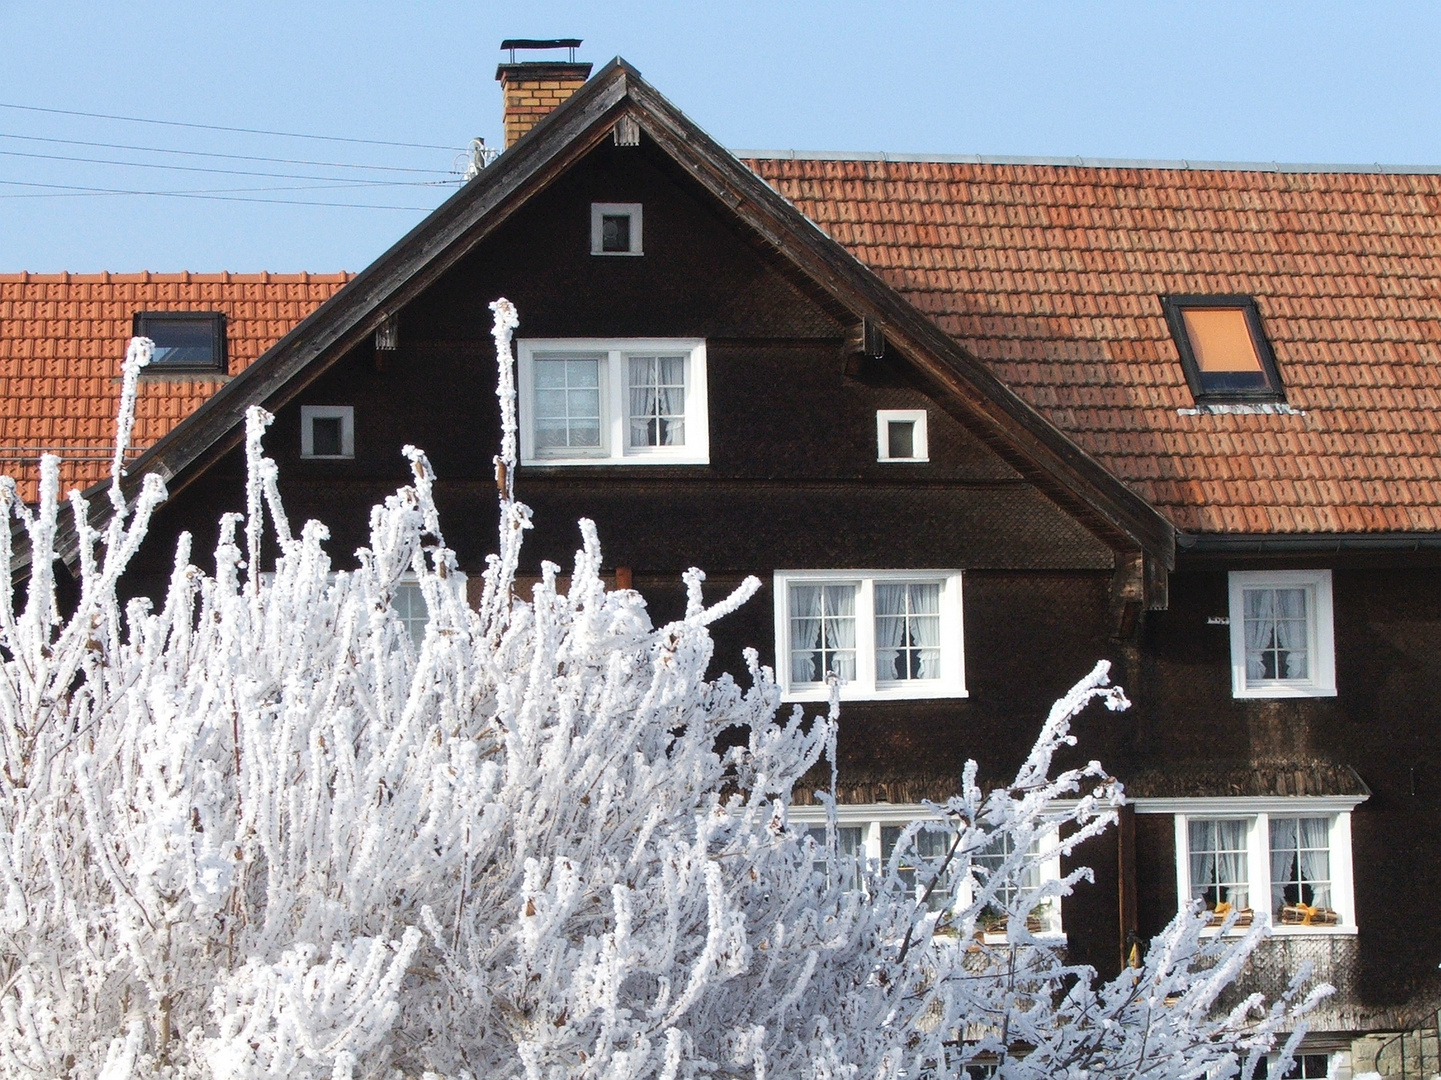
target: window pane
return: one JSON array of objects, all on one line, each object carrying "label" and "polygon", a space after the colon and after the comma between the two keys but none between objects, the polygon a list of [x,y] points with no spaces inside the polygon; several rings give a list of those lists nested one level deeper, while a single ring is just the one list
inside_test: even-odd
[{"label": "window pane", "polygon": [[630,234],[631,224],[630,215],[603,215],[601,220],[602,224],[602,252],[629,252],[631,248]]},{"label": "window pane", "polygon": [[1340,919],[1332,908],[1332,894],[1329,853],[1329,819],[1324,817],[1294,818],[1271,817],[1270,822],[1270,848],[1273,915],[1277,923],[1293,925],[1336,925]]},{"label": "window pane", "polygon": [[533,428],[538,451],[566,449],[597,449],[601,447],[600,362],[599,358],[537,358],[534,363],[534,396],[535,416]]},{"label": "window pane", "polygon": [[1233,909],[1250,910],[1247,840],[1248,822],[1243,820],[1215,820],[1191,819],[1188,824],[1191,891],[1191,898],[1203,900],[1207,909],[1223,915]]},{"label": "window pane", "polygon": [[940,679],[940,583],[883,583],[875,584],[876,626],[876,677],[878,682]]},{"label": "window pane", "polygon": [[423,640],[428,617],[428,610],[425,604],[423,594],[418,584],[404,582],[395,586],[392,596],[393,607],[417,648]]},{"label": "window pane", "polygon": [[[837,826],[836,831],[838,854],[840,862],[836,870],[839,880],[849,889],[859,891],[863,886],[863,865],[864,855],[862,834],[864,830],[859,826]],[[823,826],[812,826],[806,832],[813,838],[821,852],[825,852],[826,830]],[[814,868],[817,873],[827,874],[827,861],[818,861]]]},{"label": "window pane", "polygon": [[915,421],[888,421],[888,457],[896,459],[914,458],[914,437]]},{"label": "window pane", "polygon": [[685,406],[685,356],[629,356],[629,446],[634,447],[681,446],[685,444],[684,418]]},{"label": "window pane", "polygon": [[144,318],[142,332],[154,341],[155,347],[152,363],[156,365],[212,366],[216,364],[214,333],[212,321],[206,320],[157,318],[152,316]]},{"label": "window pane", "polygon": [[828,670],[847,680],[854,680],[856,671],[855,605],[857,586],[853,584],[837,585],[791,585],[789,589],[791,646],[791,681],[798,685],[822,683]]},{"label": "window pane", "polygon": [[342,430],[342,420],[338,417],[311,417],[312,433],[312,453],[316,456],[339,456],[343,453]]},{"label": "window pane", "polygon": [[[898,872],[899,879],[919,898],[930,885],[954,842],[955,833],[945,823],[937,822],[922,826],[901,856]],[[927,909],[941,912],[951,907],[957,882],[954,867],[948,867],[945,875],[932,890],[927,902]],[[881,829],[882,863],[888,863],[904,830],[903,826],[883,825]]]},{"label": "window pane", "polygon": [[[1039,867],[1034,862],[1024,870],[1019,879],[1013,878],[1000,886],[980,917],[982,928],[990,932],[1003,932],[1006,928],[1009,910],[1024,894],[1037,888],[1040,884]],[[973,865],[982,872],[976,876],[983,887],[1015,851],[1012,835],[1003,832],[994,839],[988,848],[974,856]],[[1049,920],[1049,914],[1043,911],[1034,911],[1027,917],[1032,932],[1054,929]],[[1037,850],[1033,845],[1032,854]]]},{"label": "window pane", "polygon": [[1244,590],[1244,608],[1247,681],[1303,680],[1310,677],[1309,652],[1309,613],[1308,590],[1304,588],[1262,588]]},{"label": "window pane", "polygon": [[1251,335],[1245,310],[1241,308],[1213,308],[1199,307],[1183,309],[1182,317],[1193,355],[1200,371],[1203,385],[1208,390],[1265,389],[1268,383]]}]

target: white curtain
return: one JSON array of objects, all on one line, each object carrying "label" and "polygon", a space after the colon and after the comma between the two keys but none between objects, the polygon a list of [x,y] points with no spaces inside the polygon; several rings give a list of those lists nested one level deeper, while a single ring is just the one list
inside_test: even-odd
[{"label": "white curtain", "polygon": [[915,645],[919,646],[918,679],[937,679],[941,678],[940,663],[940,584],[924,584],[909,587],[912,610],[911,627]]},{"label": "white curtain", "polygon": [[856,587],[852,585],[824,585],[823,646],[826,650],[825,660],[832,671],[838,676],[849,681],[854,681],[856,674],[856,632],[855,621]]},{"label": "white curtain", "polygon": [[824,672],[817,667],[821,659],[818,651],[821,633],[822,591],[821,586],[793,585],[790,589],[791,640],[791,680],[795,685],[820,682]]},{"label": "white curtain", "polygon": [[1246,908],[1249,903],[1245,822],[1238,820],[1203,820],[1189,822],[1192,898],[1204,898],[1209,907],[1221,902],[1229,902],[1235,909]]},{"label": "white curtain", "polygon": [[1332,899],[1329,868],[1329,821],[1325,818],[1301,818],[1298,823],[1301,848],[1299,859],[1302,880],[1311,885],[1313,907],[1332,908]]},{"label": "white curtain", "polygon": [[631,446],[684,446],[684,396],[684,356],[662,356],[657,357],[631,357],[629,363],[630,381]]},{"label": "white curtain", "polygon": [[1306,678],[1308,674],[1306,591],[1299,588],[1259,589],[1245,591],[1245,626],[1247,673],[1249,679],[1281,679]]},{"label": "white curtain", "polygon": [[906,585],[876,583],[875,588],[876,628],[876,679],[883,682],[905,677],[906,671],[897,662],[900,657],[900,649],[905,642],[906,617]]}]

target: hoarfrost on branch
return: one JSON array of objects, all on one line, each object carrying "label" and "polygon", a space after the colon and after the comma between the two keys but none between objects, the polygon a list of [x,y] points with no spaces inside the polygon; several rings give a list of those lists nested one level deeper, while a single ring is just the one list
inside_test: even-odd
[{"label": "hoarfrost on branch", "polygon": [[[713,604],[692,569],[684,618],[656,628],[636,591],[606,589],[596,528],[586,520],[567,591],[550,563],[528,597],[515,592],[529,510],[515,499],[514,307],[493,304],[500,376],[499,539],[473,608],[441,531],[428,459],[407,447],[415,480],[375,507],[353,570],[334,570],[316,521],[292,533],[261,438],[271,416],[248,413],[246,512],[223,517],[211,573],[193,564],[190,536],[181,535],[164,600],[120,602],[122,577],[166,491],[153,473],[127,501],[121,466],[149,341],[133,340],[126,362],[107,516],[70,493],[78,595],[60,607],[54,567],[62,546],[57,459],[42,459],[39,506],[29,509],[1,479],[3,563],[30,566],[22,597],[7,574],[0,591],[0,1074],[12,1078],[267,1077],[921,1078],[964,1075],[968,1063],[994,1062],[1001,1077],[1201,1077],[1249,1069],[1311,999],[1221,1001],[1264,928],[1234,938],[1203,934],[1204,916],[1183,911],[1134,966],[1106,984],[1027,931],[1024,908],[1070,891],[1086,870],[1029,891],[1014,888],[1037,862],[1071,850],[1110,825],[1121,794],[1098,764],[1051,774],[1074,717],[1091,702],[1124,707],[1103,662],[1055,706],[1013,784],[984,792],[972,763],[936,813],[948,830],[944,857],[922,861],[924,880],[970,878],[971,896],[941,920],[900,877],[901,858],[918,859],[912,826],[886,866],[861,868],[863,892],[837,848],[834,813],[820,843],[787,817],[794,785],[833,758],[838,713],[781,715],[774,675],[749,651],[744,681],[705,677],[713,649],[707,626],[754,595],[755,578]],[[403,575],[415,575],[430,618],[416,647],[391,603]],[[1013,895],[1005,945],[976,934],[979,916]],[[988,874],[972,858],[1005,832],[1013,854]]]}]

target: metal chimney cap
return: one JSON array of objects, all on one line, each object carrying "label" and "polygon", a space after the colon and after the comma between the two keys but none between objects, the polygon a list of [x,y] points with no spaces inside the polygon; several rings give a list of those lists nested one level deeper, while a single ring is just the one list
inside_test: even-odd
[{"label": "metal chimney cap", "polygon": [[570,51],[569,61],[574,62],[575,58],[575,51],[582,43],[582,39],[504,39],[500,46],[501,50],[510,52],[510,62],[515,64],[515,51],[520,50],[544,50],[565,48]]}]

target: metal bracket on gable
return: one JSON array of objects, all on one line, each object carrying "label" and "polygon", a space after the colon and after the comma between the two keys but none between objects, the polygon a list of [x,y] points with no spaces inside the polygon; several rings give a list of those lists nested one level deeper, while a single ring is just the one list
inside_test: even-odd
[{"label": "metal bracket on gable", "polygon": [[844,359],[844,374],[853,378],[860,374],[863,363],[867,360],[879,360],[885,355],[886,343],[884,335],[878,322],[867,316],[850,329],[843,353]]}]

